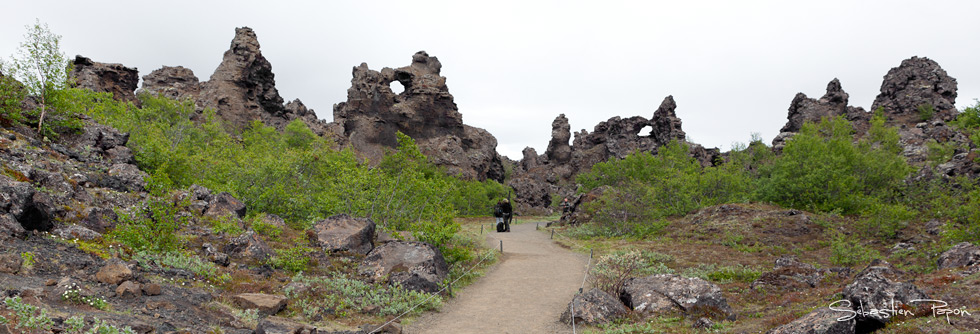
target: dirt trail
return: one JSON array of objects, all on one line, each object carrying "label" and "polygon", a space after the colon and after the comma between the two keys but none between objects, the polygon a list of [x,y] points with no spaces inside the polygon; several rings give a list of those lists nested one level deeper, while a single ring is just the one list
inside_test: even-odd
[{"label": "dirt trail", "polygon": [[477,282],[458,292],[458,296],[445,304],[440,312],[427,315],[404,328],[405,333],[569,333],[573,332],[571,326],[558,323],[558,318],[582,284],[587,257],[559,246],[550,240],[550,235],[543,231],[536,231],[534,223],[513,225],[510,233],[490,233],[487,242],[499,248],[499,240],[503,240],[503,255],[499,263]]}]

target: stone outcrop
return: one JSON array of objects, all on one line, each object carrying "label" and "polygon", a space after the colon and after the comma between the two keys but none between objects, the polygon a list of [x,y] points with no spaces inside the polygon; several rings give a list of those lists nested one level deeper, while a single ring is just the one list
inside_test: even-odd
[{"label": "stone outcrop", "polygon": [[968,242],[961,242],[940,255],[937,261],[938,270],[939,269],[976,266],[980,265],[980,247]]},{"label": "stone outcrop", "polygon": [[274,316],[266,317],[259,320],[254,332],[257,334],[318,334],[318,329],[312,326],[295,322],[288,319]]},{"label": "stone outcrop", "polygon": [[883,108],[884,113],[892,119],[902,119],[906,117],[918,118],[921,108],[932,108],[935,113],[932,118],[925,120],[939,119],[947,121],[952,119],[956,113],[955,100],[957,96],[957,80],[947,75],[946,71],[941,68],[938,63],[928,58],[916,56],[902,61],[901,65],[891,69],[884,77],[879,93],[872,106],[872,110]]},{"label": "stone outcrop", "polygon": [[583,294],[579,294],[575,295],[560,317],[560,322],[568,324],[573,320],[573,314],[575,323],[598,324],[606,323],[612,321],[621,316],[627,314],[629,310],[615,297],[597,288],[593,289]]},{"label": "stone outcrop", "polygon": [[653,129],[650,134],[653,138],[655,143],[659,146],[663,146],[667,144],[672,140],[682,141],[686,141],[686,134],[682,129],[682,122],[676,115],[675,110],[677,106],[675,101],[672,96],[667,96],[655,112],[650,122]]},{"label": "stone outcrop", "polygon": [[586,193],[568,197],[569,199],[569,209],[567,212],[563,212],[561,217],[557,222],[558,225],[570,225],[575,226],[588,221],[592,219],[591,215],[582,209],[584,204],[590,203],[599,200],[602,195],[605,191],[612,191],[611,186],[600,186]]},{"label": "stone outcrop", "polygon": [[826,307],[821,307],[787,324],[775,328],[767,332],[767,334],[797,334],[801,333],[812,334],[855,334],[855,321],[853,318],[844,320],[837,320],[840,318],[845,318],[851,314],[847,312],[838,312]]},{"label": "stone outcrop", "polygon": [[571,137],[570,126],[567,119],[564,114],[560,114],[552,123],[552,136],[545,154],[548,158],[548,162],[554,164],[564,164],[569,162],[571,158],[571,146],[568,144]]},{"label": "stone outcrop", "polygon": [[778,151],[785,145],[785,141],[800,130],[805,122],[819,122],[824,118],[833,118],[839,116],[845,116],[860,133],[867,130],[871,114],[859,107],[848,106],[849,95],[842,88],[839,80],[835,77],[827,86],[825,95],[818,99],[809,98],[803,93],[797,93],[790,105],[787,122],[780,131],[779,135],[773,140],[773,147]]},{"label": "stone outcrop", "polygon": [[[908,162],[914,165],[924,166],[929,156],[929,143],[945,144],[955,148],[953,160],[941,163],[934,169],[944,176],[980,176],[980,166],[971,159],[980,156],[980,150],[970,148],[974,146],[967,136],[946,123],[956,117],[955,99],[957,95],[957,80],[949,76],[935,61],[922,57],[913,57],[903,61],[900,66],[891,69],[884,77],[879,94],[871,107],[872,111],[881,110],[887,125],[897,127],[900,139],[899,143],[903,149],[902,153]],[[819,122],[821,118],[843,116],[850,121],[855,130],[856,138],[861,138],[868,132],[873,113],[858,107],[847,106],[848,94],[842,90],[839,80],[835,79],[828,84],[826,94],[819,99],[808,98],[804,93],[798,93],[790,105],[787,123],[773,142],[774,148],[779,152],[790,138],[798,132],[804,122]]]},{"label": "stone outcrop", "polygon": [[377,247],[368,254],[358,268],[359,274],[377,282],[387,276],[389,283],[397,282],[407,289],[432,293],[440,290],[439,286],[448,275],[448,265],[442,255],[436,247],[428,243],[411,241],[390,241]]},{"label": "stone outcrop", "polygon": [[204,215],[216,218],[220,218],[230,216],[237,218],[244,218],[247,212],[247,206],[239,200],[235,198],[228,192],[223,192],[212,197],[204,211]]},{"label": "stone outcrop", "polygon": [[374,247],[373,239],[376,226],[374,222],[367,218],[354,218],[346,214],[340,214],[328,218],[315,223],[310,231],[310,235],[311,243],[319,246],[326,251],[334,252],[341,251],[347,251],[364,255],[368,254]]},{"label": "stone outcrop", "polygon": [[687,142],[680,118],[676,114],[676,102],[672,96],[667,96],[650,119],[639,116],[625,118],[613,117],[595,126],[592,132],[583,129],[575,133],[572,145],[568,144],[570,136],[568,120],[562,113],[552,122],[552,138],[544,155],[539,155],[531,148],[525,149],[523,159],[514,171],[512,180],[507,184],[515,189],[517,209],[522,212],[532,209],[548,210],[554,196],[571,196],[576,190],[570,186],[576,174],[588,171],[594,164],[614,158],[621,159],[636,151],[656,153],[658,148],[676,140],[689,145],[690,155],[696,159],[704,166],[712,166],[720,156],[718,149],[706,149],[700,145]]},{"label": "stone outcrop", "polygon": [[303,122],[315,133],[322,136],[328,133],[326,121],[317,118],[314,111],[308,108],[297,99],[285,104],[276,87],[271,63],[262,55],[257,37],[254,31],[247,27],[238,28],[228,51],[224,53],[222,61],[207,81],[201,83],[191,70],[186,68],[165,66],[152,72],[145,77],[141,91],[179,100],[189,99],[195,101],[198,112],[210,108],[234,130],[244,129],[257,120],[281,130],[292,121],[297,119]]},{"label": "stone outcrop", "polygon": [[125,281],[115,288],[116,297],[125,298],[136,298],[142,296],[142,290],[140,284],[136,282],[130,281]]},{"label": "stone outcrop", "polygon": [[648,316],[680,311],[690,314],[695,314],[717,319],[735,320],[735,314],[717,285],[696,277],[686,277],[670,274],[660,274],[646,277],[628,279],[624,285],[620,298],[628,307],[641,314]]},{"label": "stone outcrop", "polygon": [[248,260],[263,261],[274,255],[274,252],[256,232],[250,230],[240,236],[232,239],[221,250],[229,255],[234,256]]},{"label": "stone outcrop", "polygon": [[126,263],[120,260],[117,259],[108,261],[97,273],[96,278],[97,280],[104,283],[116,285],[133,278],[133,273]]},{"label": "stone outcrop", "polygon": [[811,288],[816,286],[830,270],[824,269],[818,269],[814,266],[810,264],[801,262],[794,256],[785,256],[777,259],[773,271],[763,273],[757,280],[752,283],[751,287],[768,286],[783,289]]},{"label": "stone outcrop", "polygon": [[[887,262],[882,260],[874,260],[870,265],[856,275],[856,280],[845,287],[842,293],[845,300],[849,301],[849,305],[845,304],[837,306],[845,307],[849,306],[856,311],[868,310],[914,309],[919,306],[914,300],[930,299],[927,295],[913,284],[906,281],[907,277],[905,273],[895,268]],[[880,328],[894,318],[870,312],[858,312],[856,319],[858,328]]]},{"label": "stone outcrop", "polygon": [[120,64],[95,62],[88,58],[78,55],[74,60],[71,74],[70,75],[75,81],[76,87],[89,89],[96,92],[105,92],[112,93],[116,100],[138,103],[135,93],[139,80],[138,69],[126,67]]},{"label": "stone outcrop", "polygon": [[[446,84],[446,78],[440,75],[441,65],[438,59],[420,51],[413,56],[411,65],[396,69],[384,68],[379,72],[368,68],[367,63],[354,67],[347,101],[334,105],[334,121],[329,127],[342,142],[373,162],[378,162],[386,151],[397,147],[396,133],[401,132],[413,138],[421,150],[434,164],[445,167],[449,172],[471,179],[482,180],[489,179],[503,181],[503,169],[500,157],[496,152],[496,139],[485,130],[465,125]],[[389,86],[397,80],[405,89],[401,94],[395,94]]]},{"label": "stone outcrop", "polygon": [[287,307],[287,300],[284,296],[259,293],[243,293],[231,297],[233,303],[237,306],[243,309],[257,309],[260,315],[267,316],[275,315]]},{"label": "stone outcrop", "polygon": [[259,50],[260,46],[253,30],[249,28],[236,28],[236,33],[229,50],[224,53],[223,60],[207,82],[202,84],[199,103],[202,107],[213,108],[218,115],[238,129],[246,128],[253,120],[263,120],[263,116],[282,114],[283,108],[283,100],[275,86],[275,80],[271,64]]},{"label": "stone outcrop", "polygon": [[149,74],[144,76],[142,86],[138,93],[144,93],[168,98],[176,100],[187,100],[196,101],[200,94],[201,86],[198,77],[194,74],[192,70],[181,66],[164,66],[161,68],[153,71]]}]

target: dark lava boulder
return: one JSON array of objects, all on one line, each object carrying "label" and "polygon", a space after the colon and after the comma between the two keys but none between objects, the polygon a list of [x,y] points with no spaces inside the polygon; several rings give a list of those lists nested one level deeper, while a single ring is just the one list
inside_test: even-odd
[{"label": "dark lava boulder", "polygon": [[271,316],[260,319],[255,329],[255,334],[317,334],[318,332],[317,328],[306,324],[297,323],[285,318],[274,316]]},{"label": "dark lava boulder", "polygon": [[837,319],[849,317],[850,312],[841,312],[832,310],[826,307],[821,307],[789,323],[772,329],[766,334],[855,334],[855,320],[852,318],[844,320]]},{"label": "dark lava boulder", "polygon": [[217,218],[231,215],[237,218],[244,218],[247,212],[247,208],[244,203],[237,199],[227,192],[222,192],[212,197],[204,211],[204,215]]},{"label": "dark lava boulder", "polygon": [[647,316],[660,314],[677,310],[690,314],[701,315],[717,319],[735,320],[735,314],[718,286],[700,278],[668,274],[661,274],[645,277],[628,279],[619,298],[633,310]]},{"label": "dark lava boulder", "polygon": [[794,256],[785,256],[776,260],[776,263],[773,271],[764,273],[755,281],[751,285],[752,288],[765,285],[785,289],[808,288],[815,287],[828,271],[824,269],[818,269],[812,265],[801,262]]},{"label": "dark lava boulder", "polygon": [[359,266],[358,271],[360,275],[366,276],[370,279],[376,281],[380,280],[387,276],[389,283],[399,283],[406,289],[433,293],[439,291],[440,285],[448,275],[448,266],[442,255],[436,247],[428,243],[413,241],[390,241],[377,247],[368,254]]},{"label": "dark lava boulder", "polygon": [[615,297],[597,288],[593,289],[583,294],[576,294],[560,318],[561,323],[571,323],[574,314],[574,323],[598,324],[610,322],[621,316],[627,314],[629,310]]},{"label": "dark lava boulder", "polygon": [[980,247],[968,242],[961,242],[940,255],[937,261],[938,269],[975,266],[980,264]]},{"label": "dark lava boulder", "polygon": [[232,239],[221,250],[229,255],[252,260],[263,261],[274,255],[274,252],[256,232],[250,230],[240,236]]},{"label": "dark lava boulder", "polygon": [[310,232],[311,242],[327,251],[333,252],[342,251],[348,251],[364,255],[369,253],[374,247],[373,239],[376,227],[376,224],[371,220],[367,218],[354,218],[346,214],[339,214],[317,222],[313,226]]},{"label": "dark lava boulder", "polygon": [[912,301],[930,298],[915,285],[906,281],[907,277],[905,273],[895,268],[887,262],[882,260],[875,260],[859,273],[854,281],[845,287],[842,293],[844,298],[851,305],[840,305],[844,307],[850,306],[854,310],[859,312],[856,318],[858,329],[868,329],[881,328],[895,316],[884,316],[871,312],[860,312],[860,311],[901,309],[915,309],[918,305]]}]

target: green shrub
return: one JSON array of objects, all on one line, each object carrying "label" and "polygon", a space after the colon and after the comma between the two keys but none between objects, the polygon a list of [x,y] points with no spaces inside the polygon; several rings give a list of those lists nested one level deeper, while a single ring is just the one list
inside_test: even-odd
[{"label": "green shrub", "polygon": [[854,238],[849,238],[842,234],[836,231],[830,236],[831,242],[831,263],[838,265],[848,266],[865,264],[876,258],[881,257],[880,253],[866,246],[862,245],[858,239]]},{"label": "green shrub", "polygon": [[26,120],[22,113],[21,103],[27,96],[27,91],[12,77],[2,75],[3,68],[0,65],[0,126],[5,127],[10,127]]},{"label": "green shrub", "polygon": [[752,158],[744,153],[736,152],[730,160],[716,167],[703,168],[697,160],[689,156],[689,147],[685,144],[675,141],[661,148],[656,155],[645,152],[635,152],[620,160],[614,159],[594,165],[590,171],[579,175],[576,181],[582,184],[582,193],[603,186],[612,186],[605,190],[598,201],[587,204],[584,208],[599,226],[595,230],[610,236],[625,236],[644,237],[658,234],[666,224],[662,218],[687,214],[702,207],[723,203],[746,201],[751,193],[752,181],[745,164]]},{"label": "green shrub", "polygon": [[902,158],[896,129],[884,127],[884,119],[880,114],[875,116],[868,134],[858,142],[854,142],[852,125],[841,117],[825,119],[818,124],[806,123],[797,135],[787,142],[781,154],[762,175],[758,192],[759,198],[788,207],[827,212],[838,210],[845,214],[859,214],[864,212],[866,207],[875,203],[893,203],[904,189],[904,180],[913,170]]},{"label": "green shrub", "polygon": [[272,224],[267,223],[262,220],[262,215],[251,217],[252,222],[251,227],[255,232],[272,240],[278,241],[283,232],[283,228]]},{"label": "green shrub", "polygon": [[618,251],[601,256],[597,259],[595,264],[589,271],[591,281],[595,287],[614,295],[619,295],[624,284],[630,278],[659,274],[673,273],[672,269],[668,268],[663,262],[673,261],[669,255],[653,252],[627,249]]},{"label": "green shrub", "polygon": [[917,106],[919,117],[919,121],[924,122],[932,119],[935,114],[935,108],[930,104],[925,104]]},{"label": "green shrub", "polygon": [[[370,284],[362,281],[341,276],[337,277],[311,277],[305,276],[300,273],[293,277],[292,281],[302,283],[310,288],[303,291],[285,290],[286,295],[290,300],[290,309],[300,312],[310,319],[328,310],[332,310],[337,317],[344,317],[351,312],[384,316],[398,315],[411,310],[415,314],[429,310],[437,309],[442,304],[442,297],[404,289],[398,284]],[[421,307],[412,309],[416,304]]]},{"label": "green shrub", "polygon": [[[211,109],[198,114],[190,101],[176,101],[141,93],[141,109],[89,91],[72,91],[72,100],[78,100],[73,109],[130,134],[129,146],[133,151],[140,168],[149,173],[148,186],[155,195],[161,196],[170,190],[195,184],[207,187],[216,192],[227,191],[245,203],[250,212],[277,214],[302,231],[314,221],[339,213],[371,218],[384,230],[419,230],[426,240],[442,246],[457,229],[452,219],[458,214],[487,214],[495,200],[506,195],[508,188],[493,181],[480,182],[466,181],[450,176],[427,161],[411,138],[399,132],[397,149],[387,153],[376,167],[361,160],[350,150],[335,150],[332,142],[313,134],[303,122],[296,120],[288,124],[282,132],[258,122],[253,123],[239,134],[229,134]],[[151,242],[135,236],[133,232],[147,232],[144,227],[125,225],[118,233],[127,243],[142,247]],[[238,228],[217,221],[213,227],[218,231],[237,233]],[[260,233],[275,233],[271,229],[259,226]]]},{"label": "green shrub", "polygon": [[85,296],[81,294],[81,290],[78,286],[74,284],[66,288],[65,292],[62,294],[61,299],[70,303],[78,305],[86,305],[101,310],[107,310],[109,306],[107,302],[104,298]]},{"label": "green shrub", "polygon": [[219,268],[215,264],[200,257],[194,254],[178,252],[172,252],[156,253],[144,251],[137,251],[132,258],[142,267],[146,269],[161,268],[169,268],[185,270],[199,277],[215,283],[223,283],[230,280],[230,275],[222,273]]},{"label": "green shrub", "polygon": [[762,272],[760,269],[739,264],[729,265],[703,264],[699,264],[698,266],[685,269],[682,274],[683,276],[694,277],[698,277],[707,280],[720,283],[727,283],[735,281],[742,282],[751,282],[756,280],[761,276]]},{"label": "green shrub", "polygon": [[975,146],[980,146],[980,100],[975,100],[975,105],[964,108],[957,116],[955,120],[951,123],[960,129],[966,132],[966,133],[972,141]]},{"label": "green shrub", "polygon": [[179,228],[187,223],[188,216],[181,214],[178,208],[162,198],[150,198],[140,205],[118,214],[120,223],[111,231],[107,234],[108,240],[115,241],[135,250],[159,253],[175,252],[182,249],[183,241],[177,232]]},{"label": "green shrub", "polygon": [[16,321],[14,329],[25,329],[25,332],[46,331],[50,331],[53,325],[53,321],[48,314],[46,309],[24,302],[18,295],[17,297],[4,297],[4,307],[14,312],[14,319],[8,319],[8,322]]},{"label": "green shrub", "polygon": [[298,246],[277,251],[276,255],[269,259],[269,264],[276,268],[287,270],[294,273],[308,271],[311,261],[309,254],[314,251],[312,248],[303,246]]}]

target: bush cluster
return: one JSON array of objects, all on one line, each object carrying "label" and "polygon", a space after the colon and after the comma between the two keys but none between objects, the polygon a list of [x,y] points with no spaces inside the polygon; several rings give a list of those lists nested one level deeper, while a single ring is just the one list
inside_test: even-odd
[{"label": "bush cluster", "polygon": [[[336,277],[308,277],[300,273],[293,277],[292,282],[303,283],[307,288],[301,290],[285,289],[286,296],[291,299],[290,308],[310,319],[325,312],[331,312],[338,317],[344,317],[352,313],[359,313],[386,316],[397,315],[412,310],[417,313],[438,308],[442,302],[441,296],[403,289],[400,285],[372,284],[342,276]],[[418,308],[413,309],[417,304]]]},{"label": "bush cluster", "polygon": [[[86,114],[100,122],[130,133],[129,146],[133,151],[140,168],[150,174],[149,187],[160,196],[170,190],[197,184],[218,191],[226,191],[245,202],[251,212],[275,214],[284,218],[294,228],[305,229],[314,221],[339,213],[371,218],[384,230],[419,230],[421,238],[442,247],[458,229],[452,219],[460,214],[485,214],[496,200],[506,195],[506,187],[494,181],[479,182],[462,180],[447,174],[429,162],[409,136],[398,133],[398,148],[391,150],[376,167],[360,159],[349,149],[338,150],[328,139],[317,136],[300,120],[293,121],[280,131],[256,121],[239,134],[225,131],[225,127],[209,109],[200,114],[191,101],[179,101],[142,94],[140,108],[113,100],[109,94],[70,89],[65,93],[74,100],[73,111]],[[146,230],[159,227],[171,230],[176,227],[165,219],[156,219],[151,213],[148,220],[130,215],[133,224],[124,224],[118,236],[129,238],[125,243],[143,247],[162,247],[159,251],[174,250],[163,240],[139,240],[149,235]]]},{"label": "bush cluster", "polygon": [[[917,192],[907,181],[913,169],[903,158],[897,130],[886,126],[884,117],[878,112],[872,119],[870,129],[863,137],[856,139],[851,123],[840,117],[804,124],[800,132],[790,139],[779,155],[771,155],[769,148],[756,139],[747,146],[735,145],[724,161],[710,167],[703,167],[690,155],[686,144],[675,142],[660,148],[656,154],[636,152],[620,160],[615,159],[594,165],[591,170],[578,176],[583,192],[608,185],[599,199],[584,207],[594,218],[595,226],[585,227],[592,235],[644,237],[656,233],[666,225],[664,217],[685,215],[703,207],[725,203],[751,201],[771,202],[785,207],[821,212],[833,212],[860,217],[857,226],[864,235],[892,238],[912,220],[930,209],[913,207],[909,194]],[[967,221],[973,213],[959,208],[957,216]],[[950,203],[946,199],[931,199],[933,205]],[[959,197],[957,201],[968,205],[970,197]],[[933,188],[947,190],[948,186],[934,183]],[[921,191],[926,199],[932,191]]]}]

